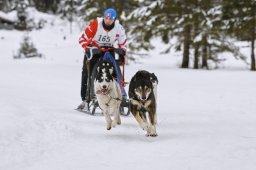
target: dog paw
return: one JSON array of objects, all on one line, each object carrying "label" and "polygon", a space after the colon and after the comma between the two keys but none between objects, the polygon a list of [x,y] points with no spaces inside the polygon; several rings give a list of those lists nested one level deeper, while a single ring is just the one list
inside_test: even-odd
[{"label": "dog paw", "polygon": [[121,121],[120,114],[117,118],[117,125],[121,125]]},{"label": "dog paw", "polygon": [[150,126],[147,131],[147,136],[155,137],[158,136],[156,130],[155,126]]},{"label": "dog paw", "polygon": [[109,130],[111,129],[111,123],[108,123],[106,129]]},{"label": "dog paw", "polygon": [[117,124],[120,125],[121,125],[121,121],[118,121]]},{"label": "dog paw", "polygon": [[114,127],[115,128],[117,124],[117,121],[113,121],[112,123],[112,127]]},{"label": "dog paw", "polygon": [[142,125],[142,129],[146,131],[148,131],[149,127],[146,123],[145,125]]},{"label": "dog paw", "polygon": [[157,137],[159,135],[156,133],[154,133],[149,135],[152,137]]},{"label": "dog paw", "polygon": [[146,137],[157,137],[159,135],[156,133],[148,133],[147,132]]}]

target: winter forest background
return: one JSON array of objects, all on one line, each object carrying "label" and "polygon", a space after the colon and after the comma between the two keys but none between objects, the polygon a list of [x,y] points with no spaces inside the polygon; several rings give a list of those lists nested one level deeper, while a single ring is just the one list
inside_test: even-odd
[{"label": "winter forest background", "polygon": [[[0,0],[0,170],[132,170],[156,169],[165,170],[255,170],[256,164],[256,81],[255,76],[256,0],[251,0]],[[81,103],[80,90],[84,52],[78,41],[81,34],[90,21],[103,15],[103,11],[109,7],[115,8],[118,14],[118,18],[126,30],[128,43],[127,62],[125,66],[125,81],[129,82],[134,74],[139,70],[146,70],[155,74],[159,81],[157,92],[157,137],[147,137],[132,115],[121,116],[122,125],[107,131],[105,125],[105,121],[99,108],[95,116],[79,112],[74,109]],[[128,85],[124,88],[128,92]]]},{"label": "winter forest background", "polygon": [[[256,15],[256,0],[250,0],[241,1],[225,0],[146,0],[103,0],[101,1],[89,0],[5,0],[0,0],[0,28],[5,29],[17,29],[21,30],[42,29],[46,20],[34,21],[28,20],[26,13],[26,8],[33,7],[39,11],[59,16],[70,21],[70,32],[72,32],[72,28],[79,23],[81,31],[87,23],[97,17],[102,16],[102,12],[108,7],[112,7],[116,9],[118,13],[120,21],[124,26],[128,35],[130,59],[135,59],[138,50],[144,49],[149,50],[154,48],[151,42],[152,38],[156,37],[160,37],[163,43],[167,45],[161,53],[169,53],[171,49],[182,52],[182,59],[181,68],[187,68],[191,67],[196,69],[205,68],[217,68],[225,59],[218,55],[224,52],[231,52],[232,56],[249,66],[250,70],[256,71],[255,61]],[[241,46],[236,42],[248,42],[247,46],[251,49],[249,54],[245,54],[240,51]],[[4,16],[13,11],[17,11],[18,18],[11,20]],[[177,39],[173,43],[171,39]]]}]

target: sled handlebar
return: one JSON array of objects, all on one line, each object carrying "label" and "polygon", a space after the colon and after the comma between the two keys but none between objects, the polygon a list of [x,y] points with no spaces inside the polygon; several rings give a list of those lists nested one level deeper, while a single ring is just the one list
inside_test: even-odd
[{"label": "sled handlebar", "polygon": [[[93,56],[93,49],[99,49],[97,47],[91,46],[92,47],[88,46],[86,48],[85,55],[86,55],[88,60],[91,60]],[[87,56],[86,51],[89,50],[89,56]]]},{"label": "sled handlebar", "polygon": [[[87,46],[86,49],[87,52],[88,49],[89,53],[89,56],[86,55],[87,56],[88,61],[89,60],[91,60],[93,56],[93,50],[96,49],[97,49],[102,52],[105,52],[117,49],[114,47],[110,47],[106,48],[102,47],[104,48],[92,46]],[[85,55],[87,53],[85,51]]]}]

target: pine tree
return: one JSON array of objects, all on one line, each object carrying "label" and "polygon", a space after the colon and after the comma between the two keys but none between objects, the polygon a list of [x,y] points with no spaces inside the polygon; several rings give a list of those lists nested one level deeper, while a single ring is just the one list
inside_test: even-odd
[{"label": "pine tree", "polygon": [[28,15],[26,10],[28,6],[28,1],[26,0],[19,0],[21,1],[17,1],[16,6],[16,8],[15,8],[17,12],[18,21],[16,25],[16,28],[22,30],[26,30],[28,28],[27,23],[27,19]]},{"label": "pine tree", "polygon": [[0,11],[8,12],[12,10],[13,7],[14,9],[16,2],[16,0],[0,0]]},{"label": "pine tree", "polygon": [[58,13],[64,18],[68,19],[68,20],[70,23],[70,32],[72,35],[72,23],[77,20],[76,19],[78,14],[77,10],[78,6],[79,8],[80,2],[79,0],[61,0],[60,3],[58,10]]},{"label": "pine tree", "polygon": [[222,19],[222,0],[181,0],[179,1],[171,0],[152,1],[150,0],[141,2],[138,9],[134,10],[130,16],[130,20],[137,21],[138,23],[132,27],[130,34],[133,35],[134,45],[133,43],[134,49],[143,48],[147,50],[151,48],[150,40],[154,37],[161,37],[164,43],[168,44],[170,39],[174,37],[178,38],[175,44],[170,44],[168,48],[164,51],[168,53],[173,46],[177,50],[183,50],[183,57],[181,65],[182,68],[188,68],[190,64],[189,63],[191,59],[190,54],[193,49],[194,53],[194,68],[199,68],[200,66],[208,69],[208,61],[211,60],[218,65],[218,63],[222,61],[218,56],[219,53],[226,51],[232,52],[236,58],[239,58],[245,61],[246,57],[239,52],[239,48],[236,47],[233,42],[226,40],[229,38],[225,33],[225,23]]},{"label": "pine tree", "polygon": [[35,57],[42,57],[42,54],[38,53],[38,51],[34,45],[31,39],[27,33],[23,38],[23,40],[20,45],[21,45],[17,56],[14,56],[14,59],[28,58]]},{"label": "pine tree", "polygon": [[256,10],[255,12],[256,6],[256,1],[254,0],[238,1],[227,0],[223,0],[223,20],[225,21],[228,33],[231,35],[235,35],[238,39],[242,40],[246,40],[251,42],[251,70],[256,72],[255,53],[254,53],[256,34]]},{"label": "pine tree", "polygon": [[[183,58],[181,68],[189,68],[189,55],[192,48],[194,51],[194,67],[195,69],[199,68],[200,54],[201,50],[202,57],[201,62],[202,60],[201,67],[208,69],[208,60],[213,58],[213,51],[212,53],[213,48],[210,48],[214,39],[220,37],[221,31],[220,23],[221,18],[219,3],[218,1],[208,0],[201,1],[199,0],[184,0],[176,3],[175,7],[179,15],[175,17],[176,24],[173,30],[175,36],[180,37],[179,39],[183,42]],[[183,34],[181,34],[180,28],[183,28]],[[178,46],[181,44],[177,44]]]},{"label": "pine tree", "polygon": [[88,0],[83,0],[80,5],[78,9],[79,13],[79,17],[80,16],[82,21],[87,22],[93,20],[98,17],[102,17],[103,16],[103,12],[108,8],[114,8],[117,12],[119,21],[125,21],[127,16],[137,3],[136,0],[122,0],[124,1],[116,0],[106,0],[102,1]]},{"label": "pine tree", "polygon": [[33,2],[33,3],[38,10],[44,12],[51,12],[56,13],[58,9],[58,5],[60,2],[60,0],[32,0]]},{"label": "pine tree", "polygon": [[[183,68],[188,68],[189,64],[189,54],[191,43],[191,30],[192,26],[191,17],[193,6],[189,5],[194,3],[194,1],[189,1],[161,0],[156,1],[150,0],[152,1],[146,1],[140,4],[140,7],[133,12],[130,17],[135,20],[138,19],[138,24],[133,27],[131,34],[135,34],[135,42],[137,42],[135,49],[141,48],[148,49],[152,48],[150,41],[153,37],[157,37],[157,36],[161,37],[164,43],[168,44],[170,39],[174,36],[177,37],[178,40],[175,45],[175,49],[180,50],[183,45],[183,58],[181,66]],[[168,48],[164,52],[168,53],[173,45],[174,44],[170,44]]]},{"label": "pine tree", "polygon": [[161,9],[163,9],[163,2],[161,1],[147,0],[149,1],[144,1],[139,4],[137,4],[138,8],[137,8],[128,16],[127,20],[131,23],[129,29],[129,34],[132,38],[131,40],[132,44],[128,47],[133,50],[144,49],[148,50],[153,48],[153,47],[150,43],[151,38],[155,36],[153,35],[158,35],[161,31],[165,30],[163,22],[164,21],[161,17]]}]

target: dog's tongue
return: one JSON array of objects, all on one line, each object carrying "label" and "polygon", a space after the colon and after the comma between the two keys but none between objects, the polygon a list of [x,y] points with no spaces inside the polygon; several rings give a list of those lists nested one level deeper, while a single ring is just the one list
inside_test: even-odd
[{"label": "dog's tongue", "polygon": [[96,91],[96,94],[101,94],[106,95],[107,93],[107,89],[100,89]]},{"label": "dog's tongue", "polygon": [[101,89],[101,91],[104,95],[105,94],[107,93],[107,89]]}]

